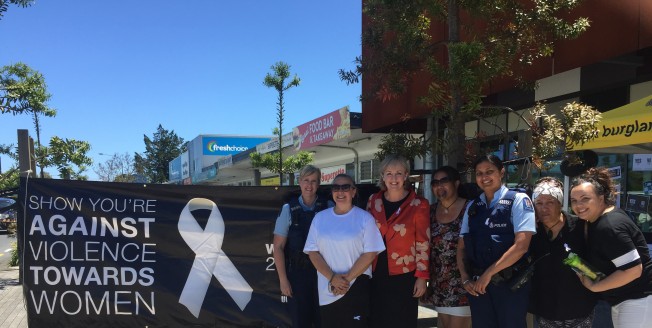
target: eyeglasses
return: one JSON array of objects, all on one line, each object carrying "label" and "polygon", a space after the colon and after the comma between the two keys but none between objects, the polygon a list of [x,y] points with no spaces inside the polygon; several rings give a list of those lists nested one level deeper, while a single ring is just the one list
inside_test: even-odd
[{"label": "eyeglasses", "polygon": [[342,185],[336,184],[332,184],[331,187],[332,192],[336,192],[341,191],[346,192],[350,190],[356,188],[350,184],[340,184]]},{"label": "eyeglasses", "polygon": [[432,179],[431,182],[431,186],[435,187],[438,186],[446,184],[450,182],[452,182],[451,181],[450,177],[444,177],[440,179]]}]

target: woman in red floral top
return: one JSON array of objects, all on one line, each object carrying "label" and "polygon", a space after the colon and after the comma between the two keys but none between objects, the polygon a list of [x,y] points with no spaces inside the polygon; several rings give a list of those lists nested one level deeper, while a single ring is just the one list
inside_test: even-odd
[{"label": "woman in red floral top", "polygon": [[456,253],[463,214],[468,201],[459,196],[460,177],[458,171],[449,166],[442,166],[434,172],[431,186],[433,193],[437,198],[438,202],[430,207],[431,228],[430,281],[427,302],[434,304],[437,312],[439,321],[437,327],[450,328],[469,328],[471,324],[471,315],[466,292],[462,285],[461,276],[457,266]]},{"label": "woman in red floral top", "polygon": [[380,164],[380,183],[381,191],[371,196],[366,208],[374,217],[386,246],[386,251],[379,254],[373,266],[374,270],[371,282],[371,306],[370,327],[417,327],[418,299],[426,292],[426,282],[429,277],[429,205],[427,200],[419,196],[409,188],[406,182],[409,175],[409,165],[405,158],[390,154]]}]

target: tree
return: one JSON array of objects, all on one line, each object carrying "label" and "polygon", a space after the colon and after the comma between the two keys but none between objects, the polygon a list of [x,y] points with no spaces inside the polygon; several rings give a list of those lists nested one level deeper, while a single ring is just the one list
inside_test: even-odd
[{"label": "tree", "polygon": [[0,19],[1,19],[6,11],[7,11],[9,4],[12,4],[17,5],[24,8],[30,6],[36,1],[32,0],[0,0]]},{"label": "tree", "polygon": [[42,112],[32,112],[32,116],[37,139],[36,138],[35,155],[35,160],[36,164],[39,168],[40,172],[40,177],[44,179],[44,164],[48,155],[46,147],[42,146],[40,137],[41,131],[41,127],[39,115],[45,115],[43,116],[53,117],[56,115],[56,111],[53,109],[47,109]]},{"label": "tree", "polygon": [[[15,165],[8,169],[4,173],[0,172],[0,190],[4,190],[8,189],[17,188],[19,185],[19,169]],[[0,154],[4,154],[8,156],[17,162],[18,158],[17,154],[14,150],[14,145],[0,145]]]},{"label": "tree", "polygon": [[87,166],[92,164],[92,159],[86,155],[91,148],[89,143],[85,141],[80,141],[73,139],[62,139],[54,135],[50,141],[47,151],[48,155],[45,166],[55,166],[61,178],[71,180],[86,180],[89,178],[82,174],[87,170]]},{"label": "tree", "polygon": [[114,154],[104,163],[99,163],[94,170],[101,181],[114,182],[134,182],[136,171],[133,158],[129,153],[124,153],[122,154]]},{"label": "tree", "polygon": [[178,136],[173,130],[169,131],[164,129],[160,123],[151,140],[147,135],[144,135],[145,150],[144,154],[136,153],[134,157],[134,162],[137,173],[143,173],[149,182],[154,183],[162,183],[168,181],[169,162],[183,153],[186,146],[183,139]]},{"label": "tree", "polygon": [[409,134],[404,134],[391,132],[381,138],[381,142],[378,147],[378,151],[374,154],[376,159],[380,162],[388,155],[393,154],[401,155],[412,162],[412,159],[418,156],[423,156],[428,150],[423,137],[415,137]]},{"label": "tree", "polygon": [[16,63],[16,64],[5,66],[0,69],[0,114],[11,113],[14,115],[26,113],[35,113],[47,116],[52,116],[56,115],[56,110],[48,107],[47,103],[51,97],[47,90],[47,86],[44,78],[42,74],[32,69],[24,63]]},{"label": "tree", "polygon": [[[275,173],[279,174],[281,184],[283,182],[283,173],[293,173],[305,165],[312,162],[312,154],[304,152],[300,152],[284,161],[282,153],[283,147],[282,141],[283,133],[283,127],[285,111],[284,106],[284,92],[293,87],[299,86],[300,80],[296,73],[290,82],[285,85],[285,80],[290,77],[290,65],[280,61],[271,66],[274,75],[267,73],[264,79],[263,84],[268,87],[273,88],[278,92],[277,103],[277,121],[278,125],[274,132],[278,139],[278,151],[261,155],[257,153],[250,154],[251,162],[254,167],[264,167]],[[292,178],[289,184],[293,184]]]},{"label": "tree", "polygon": [[[447,129],[441,148],[432,147],[435,152],[445,155],[451,165],[460,165],[464,160],[465,139],[464,122],[491,114],[481,107],[483,91],[492,81],[509,78],[522,85],[526,84],[521,77],[523,68],[538,59],[552,55],[556,40],[576,38],[590,26],[587,18],[568,19],[562,18],[580,3],[576,0],[530,1],[497,0],[493,1],[428,0],[424,1],[398,0],[369,0],[364,2],[363,10],[369,22],[361,35],[365,56],[356,58],[357,68],[353,71],[340,70],[340,77],[348,83],[356,83],[362,75],[372,83],[370,94],[362,94],[363,101],[373,96],[384,101],[394,99],[406,91],[406,87],[416,77],[427,77],[430,81],[425,95],[419,100],[431,110],[434,118],[445,122]],[[447,33],[445,37],[434,35],[433,31],[442,31],[444,26]]]},{"label": "tree", "polygon": [[44,177],[44,165],[47,155],[46,148],[42,145],[40,137],[41,129],[40,120],[39,116],[43,116],[52,117],[56,116],[56,110],[48,106],[47,103],[51,97],[48,91],[43,75],[37,71],[22,63],[18,63],[13,65],[5,66],[0,70],[0,113],[10,113],[14,115],[23,114],[27,113],[32,115],[37,139],[35,150],[35,161],[40,170],[40,177]]},{"label": "tree", "polygon": [[[292,174],[304,167],[304,166],[313,162],[313,153],[304,151],[301,151],[282,160],[280,151],[270,152],[271,153],[260,154],[256,152],[250,154],[251,163],[255,167],[263,167],[275,173],[279,173],[282,180],[282,174],[286,173],[290,174],[290,185],[294,184],[293,178]],[[275,130],[273,134],[277,134],[277,130]],[[283,183],[281,179],[279,183]],[[282,162],[282,165],[278,164]]]},{"label": "tree", "polygon": [[[580,160],[577,155],[571,151],[574,145],[581,145],[596,138],[599,132],[597,127],[601,117],[601,113],[590,106],[574,102],[568,104],[562,109],[559,117],[553,114],[548,113],[545,106],[538,104],[531,110],[534,120],[530,122],[530,126],[533,133],[533,163],[540,169],[545,168],[543,159],[556,157],[563,152],[565,158],[569,160],[571,163]],[[540,126],[537,122],[541,122]]]}]

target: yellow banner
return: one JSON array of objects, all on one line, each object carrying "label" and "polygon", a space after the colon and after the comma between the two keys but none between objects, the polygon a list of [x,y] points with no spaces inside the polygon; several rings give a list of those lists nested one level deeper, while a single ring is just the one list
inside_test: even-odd
[{"label": "yellow banner", "polygon": [[572,150],[596,149],[631,145],[652,142],[652,95],[623,106],[604,113],[598,127],[599,132],[598,137],[590,142],[580,145],[575,145]]}]

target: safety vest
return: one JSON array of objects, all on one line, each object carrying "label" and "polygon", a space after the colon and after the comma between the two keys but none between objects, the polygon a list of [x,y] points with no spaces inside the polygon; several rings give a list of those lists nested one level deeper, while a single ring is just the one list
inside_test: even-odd
[{"label": "safety vest", "polygon": [[515,237],[514,228],[511,218],[512,206],[516,195],[519,191],[509,189],[505,194],[497,203],[493,208],[489,208],[478,196],[470,206],[468,212],[468,223],[469,231],[464,236],[465,252],[474,272],[483,272],[500,258],[514,243]]},{"label": "safety vest", "polygon": [[327,208],[328,206],[327,202],[317,198],[314,205],[313,210],[304,210],[298,200],[298,198],[293,198],[289,202],[291,221],[288,233],[285,249],[286,267],[288,272],[294,269],[299,269],[314,268],[307,255],[303,251],[309,230],[313,219],[316,213]]}]

